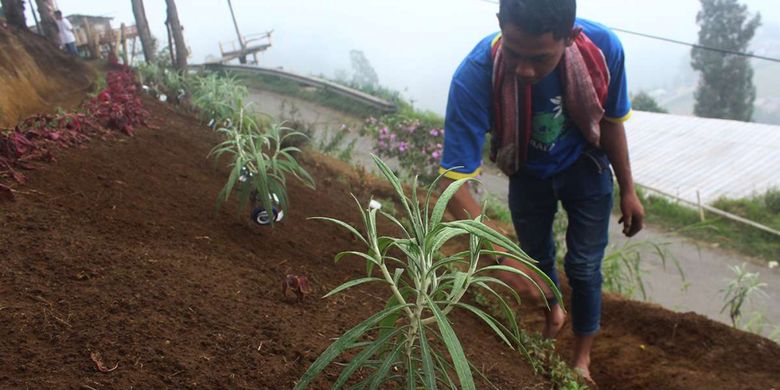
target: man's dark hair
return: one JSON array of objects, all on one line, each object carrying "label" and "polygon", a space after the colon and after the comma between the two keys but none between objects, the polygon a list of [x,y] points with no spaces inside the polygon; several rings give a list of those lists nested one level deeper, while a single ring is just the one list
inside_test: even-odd
[{"label": "man's dark hair", "polygon": [[573,27],[576,16],[576,0],[500,0],[500,7],[498,15],[499,21],[503,24],[512,24],[530,35],[540,35],[551,32],[557,40],[568,37]]},{"label": "man's dark hair", "polygon": [[62,12],[59,10],[58,10],[54,12],[54,16],[62,16]]}]

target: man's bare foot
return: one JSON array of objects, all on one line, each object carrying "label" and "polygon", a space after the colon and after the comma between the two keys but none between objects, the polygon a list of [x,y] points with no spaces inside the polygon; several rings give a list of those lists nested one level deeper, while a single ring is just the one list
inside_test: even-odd
[{"label": "man's bare foot", "polygon": [[574,370],[581,374],[590,386],[597,387],[591,376],[589,368],[591,361],[590,355],[595,338],[595,334],[584,336],[575,334],[575,340],[573,361],[572,366]]},{"label": "man's bare foot", "polygon": [[578,367],[576,366],[572,369],[576,372],[584,379],[589,386],[596,387],[596,383],[595,382],[592,378],[590,374],[589,368],[585,367]]},{"label": "man's bare foot", "polygon": [[545,326],[542,332],[542,336],[546,339],[551,339],[555,338],[563,326],[565,322],[566,317],[565,313],[559,304],[556,304],[551,306],[549,311],[546,307],[543,309],[545,312]]}]

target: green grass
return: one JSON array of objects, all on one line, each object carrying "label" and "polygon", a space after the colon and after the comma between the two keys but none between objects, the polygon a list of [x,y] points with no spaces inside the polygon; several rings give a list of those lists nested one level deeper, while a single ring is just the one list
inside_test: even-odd
[{"label": "green grass", "polygon": [[[543,338],[539,332],[530,332],[520,327],[519,332],[519,342],[523,347],[523,351],[519,355],[530,364],[536,375],[541,375],[549,378],[552,383],[552,388],[566,390],[587,390],[588,388],[584,381],[565,361],[556,350],[556,344],[555,340]],[[488,313],[501,320],[506,322],[506,317],[494,298],[489,296],[478,290],[469,291],[474,300],[479,306],[484,308]]]},{"label": "green grass", "polygon": [[[768,261],[780,258],[780,237],[747,225],[705,212],[705,222],[701,221],[699,211],[663,197],[653,195],[641,196],[645,209],[647,223],[678,231],[687,236],[701,241],[713,243],[725,248],[732,249],[747,255],[761,258]],[[765,194],[744,199],[720,199],[712,205],[717,208],[747,218],[780,231],[780,191],[774,190]]]},{"label": "green grass", "polygon": [[487,193],[483,199],[484,205],[484,210],[485,214],[489,219],[498,221],[508,225],[513,226],[513,223],[510,210],[509,210],[506,202],[497,199],[494,195]]}]

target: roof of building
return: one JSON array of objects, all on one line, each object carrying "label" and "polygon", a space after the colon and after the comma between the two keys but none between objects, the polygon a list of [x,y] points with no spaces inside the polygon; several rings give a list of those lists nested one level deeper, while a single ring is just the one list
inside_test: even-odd
[{"label": "roof of building", "polygon": [[697,202],[697,191],[703,203],[709,203],[720,197],[741,198],[762,193],[773,187],[780,187],[780,126],[686,116],[640,112],[635,112],[633,117],[626,124],[631,161],[635,180],[638,184],[662,191],[692,202]]},{"label": "roof of building", "polygon": [[80,20],[85,18],[91,21],[100,21],[98,22],[110,21],[114,19],[113,17],[101,16],[88,15],[80,14],[72,14],[65,17],[69,19],[70,20]]}]

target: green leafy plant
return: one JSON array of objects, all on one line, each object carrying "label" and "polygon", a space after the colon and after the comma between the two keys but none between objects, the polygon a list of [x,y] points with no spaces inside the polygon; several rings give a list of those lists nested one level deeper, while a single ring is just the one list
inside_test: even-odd
[{"label": "green leafy plant", "polygon": [[351,130],[346,125],[342,125],[340,129],[335,131],[326,130],[317,144],[317,148],[325,154],[333,156],[348,163],[352,161],[354,151],[357,144],[358,138],[354,138],[349,142],[347,138]]},{"label": "green leafy plant", "polygon": [[621,295],[628,298],[634,298],[638,296],[643,300],[647,300],[648,296],[643,277],[644,272],[641,268],[642,261],[647,261],[648,256],[654,257],[661,262],[661,266],[665,269],[670,261],[673,265],[685,286],[685,273],[677,260],[668,250],[668,243],[659,243],[651,241],[629,241],[621,247],[611,249],[602,262],[602,271],[604,282],[604,290]]},{"label": "green leafy plant", "polygon": [[315,187],[314,178],[300,165],[294,155],[302,151],[294,146],[282,146],[288,138],[304,136],[300,133],[294,131],[281,124],[272,124],[265,131],[261,130],[256,120],[245,113],[245,106],[241,105],[236,126],[221,128],[217,131],[224,135],[225,140],[214,148],[209,155],[217,159],[228,154],[231,158],[231,171],[226,184],[218,196],[217,206],[228,200],[236,187],[238,191],[239,211],[243,210],[252,202],[258,202],[266,210],[272,210],[276,201],[284,212],[288,210],[288,197],[286,183],[287,176],[292,175],[311,188]]},{"label": "green leafy plant", "polygon": [[[333,289],[326,297],[365,283],[380,283],[389,289],[390,295],[385,308],[348,331],[324,351],[303,375],[295,388],[302,389],[344,352],[356,353],[343,369],[333,387],[342,387],[358,369],[366,376],[355,386],[375,389],[385,383],[406,384],[411,390],[420,387],[435,388],[440,384],[452,388],[475,389],[471,365],[448,318],[455,308],[471,313],[485,322],[509,348],[522,347],[516,319],[508,303],[492,286],[505,287],[520,301],[513,289],[489,274],[494,271],[506,271],[526,278],[541,289],[530,276],[514,268],[500,265],[478,266],[479,257],[497,255],[492,246],[497,245],[509,251],[501,255],[513,258],[525,264],[549,286],[560,302],[561,295],[552,282],[515,243],[484,224],[482,214],[473,220],[444,222],[443,217],[447,205],[457,190],[473,179],[458,180],[449,186],[431,208],[433,193],[441,176],[431,184],[423,201],[418,198],[417,179],[413,179],[410,196],[406,195],[399,179],[382,160],[372,155],[374,162],[393,188],[403,214],[410,220],[409,224],[401,223],[398,219],[375,208],[364,210],[356,198],[365,229],[363,234],[347,223],[331,218],[315,218],[333,223],[347,230],[366,246],[365,251],[346,251],[336,256],[337,261],[347,256],[355,256],[364,260],[367,267],[367,277],[349,281]],[[476,288],[483,290],[497,299],[507,319],[506,325],[480,309],[461,301],[466,292]],[[437,256],[442,245],[454,239],[469,241],[469,250],[446,257]],[[401,237],[381,236],[377,228],[377,214],[381,214],[398,227]]]},{"label": "green leafy plant", "polygon": [[755,295],[765,295],[763,290],[767,285],[759,280],[759,273],[752,273],[747,271],[747,267],[744,263],[741,265],[736,265],[728,267],[735,273],[735,278],[729,281],[725,289],[720,290],[724,295],[724,305],[720,312],[722,313],[728,309],[733,326],[736,328],[742,315],[743,305]]},{"label": "green leafy plant", "polygon": [[171,94],[177,94],[181,90],[186,90],[186,80],[185,76],[181,74],[176,71],[168,69],[163,69],[163,78],[162,83],[167,91]]},{"label": "green leafy plant", "polygon": [[151,86],[160,83],[162,80],[163,67],[156,63],[142,63],[136,66],[136,70],[139,78],[139,82],[144,85]]},{"label": "green leafy plant", "polygon": [[221,75],[214,73],[206,75],[194,76],[190,83],[191,97],[191,102],[194,107],[200,110],[202,118],[207,121],[212,120],[219,125],[225,124],[227,122],[235,122],[240,110],[244,107],[243,102],[248,98],[249,94],[248,89],[238,81],[236,77],[229,75]]}]

